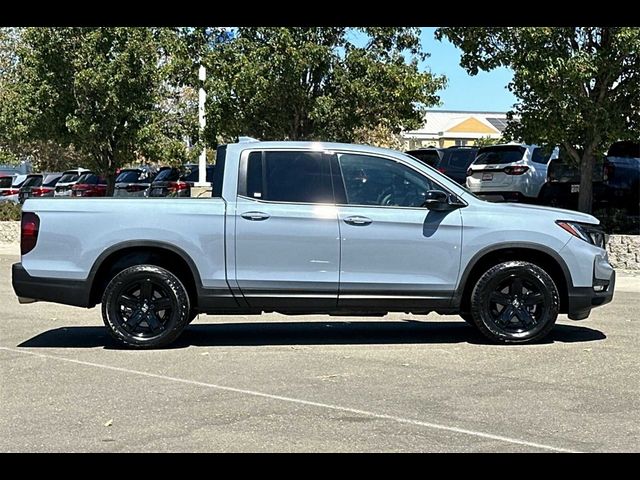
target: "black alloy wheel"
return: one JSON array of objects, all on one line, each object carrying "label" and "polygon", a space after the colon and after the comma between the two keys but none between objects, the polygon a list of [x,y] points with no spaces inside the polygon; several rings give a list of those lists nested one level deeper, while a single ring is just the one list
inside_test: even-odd
[{"label": "black alloy wheel", "polygon": [[553,327],[557,318],[559,307],[559,294],[553,279],[540,267],[532,263],[521,261],[511,261],[494,266],[481,276],[472,293],[471,303],[473,320],[480,331],[490,340],[506,343],[522,343],[538,341],[547,335]]},{"label": "black alloy wheel", "polygon": [[138,348],[158,348],[169,344],[177,338],[190,320],[190,304],[188,295],[184,286],[177,277],[165,269],[151,265],[138,265],[126,269],[116,275],[109,283],[103,295],[102,306],[103,319],[112,336],[126,346]]}]

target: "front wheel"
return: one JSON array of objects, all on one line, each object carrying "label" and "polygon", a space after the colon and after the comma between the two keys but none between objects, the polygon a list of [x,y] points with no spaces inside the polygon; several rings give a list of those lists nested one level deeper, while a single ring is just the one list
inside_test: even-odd
[{"label": "front wheel", "polygon": [[124,346],[136,348],[158,348],[168,345],[180,335],[190,320],[190,303],[188,294],[182,282],[173,274],[167,270],[153,265],[137,265],[126,269],[116,275],[108,284],[102,297],[102,313],[104,322],[111,335]]},{"label": "front wheel", "polygon": [[483,274],[477,282],[471,294],[471,313],[475,324],[483,335],[493,341],[503,343],[529,343],[541,340],[550,332],[556,321],[559,309],[559,294],[553,279],[540,266],[524,261],[510,261],[496,265]]}]

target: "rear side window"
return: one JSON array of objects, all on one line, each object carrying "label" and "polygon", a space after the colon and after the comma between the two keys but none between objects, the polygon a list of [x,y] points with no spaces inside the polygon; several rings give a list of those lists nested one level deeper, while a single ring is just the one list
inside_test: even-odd
[{"label": "rear side window", "polygon": [[494,147],[487,147],[479,150],[475,160],[474,164],[478,165],[495,164],[504,164],[517,162],[521,160],[526,149],[524,147],[516,146],[496,146]]},{"label": "rear side window", "polygon": [[0,188],[7,188],[11,187],[12,182],[13,178],[11,177],[0,177]]},{"label": "rear side window", "polygon": [[251,152],[246,162],[246,185],[243,193],[250,198],[272,201],[296,203],[333,203],[333,193],[330,174],[329,159],[321,153],[311,152],[279,151],[267,151],[265,152]]}]

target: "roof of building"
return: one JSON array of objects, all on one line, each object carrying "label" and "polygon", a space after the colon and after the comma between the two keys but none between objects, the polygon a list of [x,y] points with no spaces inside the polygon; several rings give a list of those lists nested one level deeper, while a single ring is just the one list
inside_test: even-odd
[{"label": "roof of building", "polygon": [[498,112],[464,111],[442,110],[428,110],[425,115],[425,121],[422,127],[416,130],[405,132],[407,134],[430,135],[435,135],[442,136],[444,132],[473,132],[489,134],[498,134],[502,132],[506,126],[506,112]]}]

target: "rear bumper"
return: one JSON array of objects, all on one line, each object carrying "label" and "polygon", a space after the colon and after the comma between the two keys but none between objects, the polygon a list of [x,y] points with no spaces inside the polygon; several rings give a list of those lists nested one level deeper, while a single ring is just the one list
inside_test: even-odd
[{"label": "rear bumper", "polygon": [[14,291],[19,298],[20,303],[30,303],[33,301],[45,301],[89,308],[95,305],[90,305],[90,292],[89,283],[85,281],[43,277],[33,277],[26,271],[20,262],[12,265],[12,283]]},{"label": "rear bumper", "polygon": [[[569,287],[568,292],[568,309],[567,313],[569,318],[573,320],[581,320],[588,317],[592,308],[604,305],[612,301],[614,293],[616,272],[612,270],[610,278],[606,280],[594,279],[594,286],[590,287]],[[594,291],[595,286],[604,286],[604,291]]]}]

